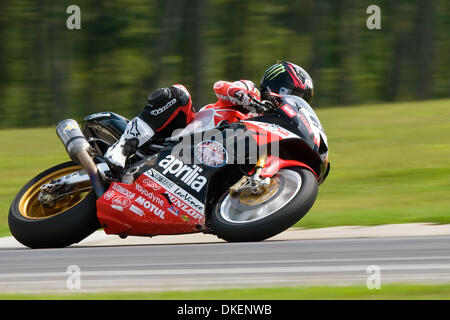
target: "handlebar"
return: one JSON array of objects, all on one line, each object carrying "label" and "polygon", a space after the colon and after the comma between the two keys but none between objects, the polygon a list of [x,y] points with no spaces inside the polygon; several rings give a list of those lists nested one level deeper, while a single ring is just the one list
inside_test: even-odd
[{"label": "handlebar", "polygon": [[263,113],[267,111],[276,109],[277,107],[273,102],[266,100],[260,101],[254,98],[249,95],[250,98],[255,107],[257,112],[259,113]]}]

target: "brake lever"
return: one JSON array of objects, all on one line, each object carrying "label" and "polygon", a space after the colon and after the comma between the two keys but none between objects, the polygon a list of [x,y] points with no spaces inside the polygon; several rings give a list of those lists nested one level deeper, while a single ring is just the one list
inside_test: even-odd
[{"label": "brake lever", "polygon": [[249,96],[258,114],[259,113],[263,113],[267,111],[269,111],[268,110],[264,104],[260,101],[250,96]]},{"label": "brake lever", "polygon": [[276,109],[276,106],[271,101],[265,100],[262,102],[250,96],[251,101],[254,103],[256,110],[259,113],[263,113],[267,111]]}]

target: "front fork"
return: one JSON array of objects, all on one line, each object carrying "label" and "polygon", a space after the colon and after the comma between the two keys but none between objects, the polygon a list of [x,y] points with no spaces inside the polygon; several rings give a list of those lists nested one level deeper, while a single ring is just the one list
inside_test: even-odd
[{"label": "front fork", "polygon": [[316,177],[318,179],[316,172],[306,164],[302,162],[294,160],[286,160],[272,156],[263,155],[258,160],[253,173],[249,176],[244,176],[234,185],[230,189],[230,196],[234,196],[242,194],[248,195],[252,194],[255,195],[259,195],[267,191],[270,185],[273,181],[272,177],[282,168],[291,167],[301,167],[310,170]]},{"label": "front fork", "polygon": [[259,158],[256,164],[254,169],[254,173],[249,176],[244,176],[235,184],[230,188],[230,196],[245,195],[259,195],[265,192],[268,188],[271,182],[271,178],[267,177],[263,178],[260,176],[264,167],[265,167],[267,155],[265,154]]}]

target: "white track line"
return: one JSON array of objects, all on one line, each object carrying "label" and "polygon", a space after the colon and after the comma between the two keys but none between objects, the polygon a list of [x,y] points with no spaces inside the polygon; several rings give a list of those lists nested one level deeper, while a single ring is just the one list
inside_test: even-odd
[{"label": "white track line", "polygon": [[[270,239],[271,240],[303,240],[326,239],[359,238],[398,237],[425,236],[441,236],[450,235],[450,224],[415,223],[409,224],[395,224],[375,226],[346,226],[314,229],[292,228]],[[209,243],[224,242],[222,240],[213,235],[199,233],[195,234],[177,235],[162,235],[151,238],[147,237],[133,237],[131,236],[126,239],[120,239],[118,236],[105,234],[103,231],[96,231],[90,236],[74,246],[104,246],[127,245],[148,245],[202,243]],[[19,243],[12,237],[0,238],[0,248],[25,248]]]}]

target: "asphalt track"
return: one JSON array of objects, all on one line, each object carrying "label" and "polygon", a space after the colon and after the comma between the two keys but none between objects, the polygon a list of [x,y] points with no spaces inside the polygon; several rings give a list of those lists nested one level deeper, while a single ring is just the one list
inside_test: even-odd
[{"label": "asphalt track", "polygon": [[388,283],[450,283],[450,236],[431,236],[427,237],[371,238],[310,240],[274,240],[255,243],[220,243],[108,246],[79,246],[60,249],[33,250],[22,248],[0,248],[0,292],[54,292],[140,290],[151,291],[239,287],[309,285],[366,285],[369,276],[368,267],[374,265],[378,267],[381,285]]}]

